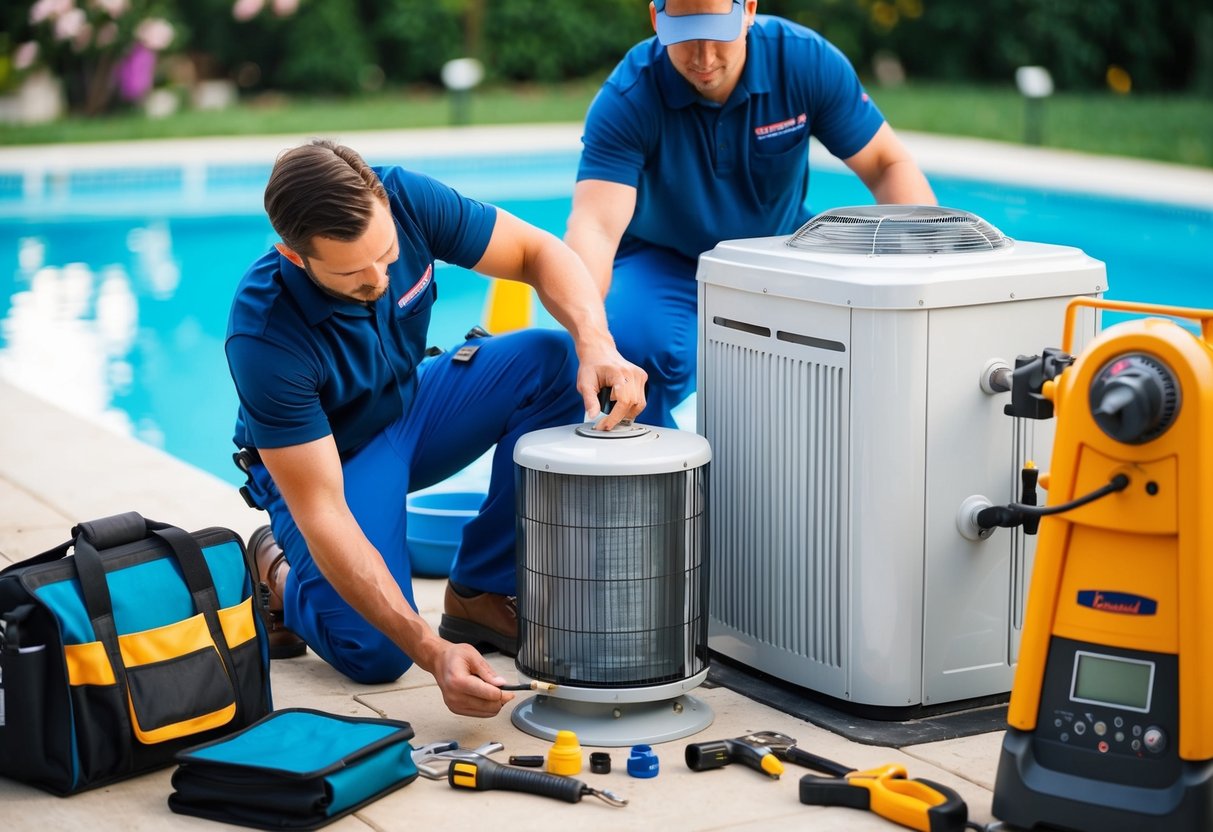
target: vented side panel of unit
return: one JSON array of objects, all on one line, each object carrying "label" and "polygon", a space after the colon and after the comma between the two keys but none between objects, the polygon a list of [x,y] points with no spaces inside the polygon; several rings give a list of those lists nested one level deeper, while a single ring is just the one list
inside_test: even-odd
[{"label": "vented side panel of unit", "polygon": [[518,467],[518,559],[519,669],[534,679],[586,687],[631,687],[683,680],[707,667],[707,614],[705,546],[705,501],[707,466],[673,473],[641,476],[589,476],[558,474]]},{"label": "vented side panel of unit", "polygon": [[[713,448],[715,466],[710,523],[713,553],[710,592],[712,617],[732,636],[759,648],[768,647],[828,668],[840,668],[844,660],[846,512],[847,476],[847,379],[843,367],[742,346],[709,337],[704,346],[701,389],[713,391],[702,399],[705,434]],[[805,667],[788,674],[766,664],[754,664],[765,671],[804,682]],[[803,352],[829,354],[821,349]]]}]

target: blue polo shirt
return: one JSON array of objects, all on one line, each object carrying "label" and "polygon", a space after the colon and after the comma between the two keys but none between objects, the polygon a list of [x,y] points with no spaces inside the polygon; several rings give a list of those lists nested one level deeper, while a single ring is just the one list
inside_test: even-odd
[{"label": "blue polo shirt", "polygon": [[664,49],[654,37],[632,48],[607,80],[590,107],[586,120],[578,178],[611,181],[638,188],[636,209],[621,244],[621,253],[638,244],[660,245],[694,259],[723,240],[789,233],[808,220],[808,137],[814,134],[831,153],[844,160],[864,148],[884,122],[844,55],[816,32],[779,18],[759,15],[747,36],[747,58],[739,83],[723,106],[702,98],[671,64]]},{"label": "blue polo shirt", "polygon": [[434,179],[396,167],[374,168],[386,189],[400,244],[400,257],[388,268],[390,287],[385,295],[372,304],[337,299],[320,290],[304,272],[272,249],[252,265],[238,286],[229,319],[225,349],[240,403],[234,440],[240,447],[275,448],[305,443],[333,434],[339,452],[345,457],[408,411],[418,388],[415,369],[423,357],[432,306],[438,296],[433,264],[437,258],[469,269],[482,258],[495,225],[496,208],[464,197]]}]

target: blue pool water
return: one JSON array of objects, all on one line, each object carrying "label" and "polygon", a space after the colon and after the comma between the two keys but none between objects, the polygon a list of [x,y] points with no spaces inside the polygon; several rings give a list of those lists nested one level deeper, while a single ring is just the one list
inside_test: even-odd
[{"label": "blue pool water", "polygon": [[[31,202],[14,177],[0,177],[0,375],[62,406],[136,436],[232,483],[241,481],[230,461],[230,436],[236,403],[221,346],[231,294],[245,267],[275,239],[260,209],[260,191],[269,169],[258,165],[208,169],[206,194],[199,198],[176,173],[137,171],[72,176]],[[1109,297],[1213,308],[1213,211],[932,176],[941,204],[974,212],[1012,238],[1076,246],[1108,264]],[[567,216],[576,155],[569,153],[530,158],[408,161],[410,165],[444,179],[470,195],[489,200],[560,236]],[[430,342],[447,347],[481,319],[488,283],[483,277],[452,267],[438,267],[439,294]],[[851,175],[817,170],[809,200],[815,209],[871,202],[866,190]]]}]

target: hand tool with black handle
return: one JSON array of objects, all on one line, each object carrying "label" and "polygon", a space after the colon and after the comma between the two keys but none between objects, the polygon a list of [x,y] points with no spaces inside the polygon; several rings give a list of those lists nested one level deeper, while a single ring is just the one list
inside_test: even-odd
[{"label": "hand tool with black handle", "polygon": [[794,738],[775,731],[759,731],[735,739],[734,742],[767,749],[781,761],[793,763],[830,776],[826,777],[807,775],[800,780],[800,801],[805,804],[846,806],[868,810],[899,824],[924,832],[958,832],[967,828],[980,828],[967,822],[967,806],[957,793],[937,783],[921,779],[907,780],[906,771],[901,765],[889,765],[876,769],[861,771],[799,748]]},{"label": "hand tool with black handle", "polygon": [[[811,805],[844,806],[871,811],[884,818],[920,832],[961,832],[969,827],[966,804],[956,792],[935,782],[923,779],[908,779],[906,769],[902,765],[890,764],[878,768],[862,771],[851,770],[840,776],[822,777],[807,774],[801,779],[799,787],[800,802]],[[831,767],[831,773],[836,773],[842,766],[832,761],[816,758]]]},{"label": "hand tool with black handle", "polygon": [[737,738],[688,744],[685,750],[685,760],[689,768],[694,771],[703,771],[723,767],[734,762],[739,762],[777,780],[785,769],[782,764],[770,748],[748,742],[743,738]]},{"label": "hand tool with black handle", "polygon": [[528,769],[503,766],[485,757],[477,760],[470,754],[468,758],[452,760],[448,772],[448,778],[451,788],[483,791],[494,790],[509,790],[550,797],[572,803],[578,803],[584,795],[592,795],[615,807],[625,806],[627,801],[608,791],[593,788],[579,780]]}]

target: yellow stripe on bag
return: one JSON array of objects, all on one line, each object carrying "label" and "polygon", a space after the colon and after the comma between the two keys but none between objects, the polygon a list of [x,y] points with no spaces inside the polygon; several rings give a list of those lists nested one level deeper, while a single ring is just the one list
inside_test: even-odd
[{"label": "yellow stripe on bag", "polygon": [[157,628],[119,636],[119,644],[123,661],[127,668],[173,659],[209,647],[213,649],[214,645],[203,614],[196,614],[190,618]]},{"label": "yellow stripe on bag", "polygon": [[65,645],[64,650],[69,684],[74,686],[89,685],[103,686],[116,684],[116,680],[102,642],[92,642],[78,645]]},{"label": "yellow stripe on bag", "polygon": [[251,596],[237,606],[220,609],[218,615],[224,635],[230,649],[234,649],[247,641],[256,637],[256,629],[253,616]]},{"label": "yellow stripe on bag", "polygon": [[[203,616],[199,614],[183,621],[146,631],[120,636],[119,641],[124,662],[129,667],[175,658],[213,644]],[[103,686],[117,683],[102,642],[91,642],[77,645],[66,645],[64,649],[70,685],[94,685]],[[218,615],[223,632],[230,648],[234,648],[256,637],[251,597],[236,606],[219,610]]]},{"label": "yellow stripe on bag", "polygon": [[226,725],[234,718],[236,711],[235,703],[213,712],[151,730],[143,730],[138,723],[138,718],[128,694],[128,707],[131,716],[133,732],[138,740],[144,744],[153,744],[179,738]]}]

